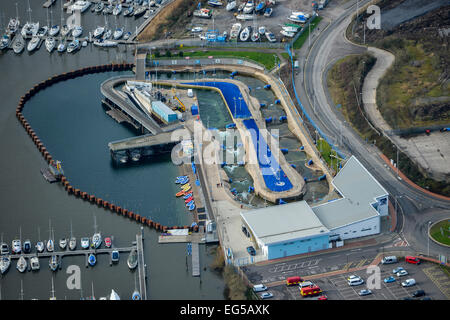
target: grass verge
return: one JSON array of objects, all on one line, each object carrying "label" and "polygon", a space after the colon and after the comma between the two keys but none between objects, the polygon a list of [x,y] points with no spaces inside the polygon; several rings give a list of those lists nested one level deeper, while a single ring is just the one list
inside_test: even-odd
[{"label": "grass verge", "polygon": [[319,16],[315,18],[314,21],[310,23],[310,27],[307,27],[301,36],[300,35],[294,43],[293,46],[294,49],[300,49],[308,37],[310,31],[312,32],[320,22],[323,18]]},{"label": "grass verge", "polygon": [[432,238],[438,242],[439,242],[446,245],[450,245],[450,220],[444,220],[434,225],[430,230],[430,234]]}]

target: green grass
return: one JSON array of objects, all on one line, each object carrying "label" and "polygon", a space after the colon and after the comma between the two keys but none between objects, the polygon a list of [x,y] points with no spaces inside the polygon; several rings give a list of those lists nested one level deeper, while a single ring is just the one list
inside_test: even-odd
[{"label": "green grass", "polygon": [[298,39],[294,42],[293,47],[295,49],[300,49],[309,36],[309,32],[310,30],[313,31],[320,22],[322,19],[323,18],[319,16],[315,18],[313,22],[310,23],[311,27],[306,27],[306,28],[302,35],[298,37]]},{"label": "green grass", "polygon": [[338,168],[337,157],[336,159],[337,154],[336,151],[332,150],[331,146],[322,138],[319,138],[317,142],[317,148],[321,154],[323,159],[325,160],[328,165],[328,167],[333,169],[336,173],[338,172]]},{"label": "green grass", "polygon": [[[228,58],[236,58],[241,59],[243,58],[251,60],[261,64],[267,69],[270,70],[275,66],[275,56],[278,64],[279,59],[276,54],[272,53],[267,53],[255,51],[234,51],[206,50],[204,51],[193,51],[195,52],[185,51],[183,53],[183,58],[188,57],[207,57],[212,56],[215,58],[225,57]],[[165,51],[160,52],[160,57],[156,59],[165,59],[169,58],[171,59],[179,57],[178,54],[174,54],[170,57],[165,57]],[[155,57],[153,53],[151,58],[155,59]],[[150,58],[150,56],[147,57]]]},{"label": "green grass", "polygon": [[[435,240],[441,243],[448,245],[450,245],[450,220],[445,220],[438,223],[431,228],[430,233],[431,237]],[[442,229],[442,234],[441,231],[441,227]]]}]

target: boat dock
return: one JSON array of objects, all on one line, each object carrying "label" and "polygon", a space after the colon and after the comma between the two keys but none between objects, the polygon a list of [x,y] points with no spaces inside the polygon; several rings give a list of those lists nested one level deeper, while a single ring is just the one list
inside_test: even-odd
[{"label": "boat dock", "polygon": [[43,6],[44,8],[48,8],[54,4],[55,2],[55,0],[46,0],[48,1],[44,2]]},{"label": "boat dock", "polygon": [[199,248],[199,244],[197,243],[192,243],[192,276],[200,276],[200,265]]},{"label": "boat dock", "polygon": [[141,294],[142,300],[147,300],[147,296],[146,281],[147,277],[146,270],[146,265],[144,260],[143,247],[144,243],[143,228],[141,228],[141,234],[137,234],[136,237],[136,242],[138,262],[138,269],[139,287],[139,291]]}]

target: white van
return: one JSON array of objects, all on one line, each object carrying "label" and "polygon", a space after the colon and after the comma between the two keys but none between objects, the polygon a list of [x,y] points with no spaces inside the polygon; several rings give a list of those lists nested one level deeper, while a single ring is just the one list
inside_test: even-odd
[{"label": "white van", "polygon": [[384,257],[381,262],[383,264],[389,264],[396,263],[397,261],[397,257],[395,256],[387,256],[389,257]]},{"label": "white van", "polygon": [[253,286],[253,291],[256,292],[266,291],[267,289],[268,288],[264,285],[262,284],[258,284]]},{"label": "white van", "polygon": [[360,285],[364,283],[364,280],[362,278],[358,277],[352,277],[354,278],[349,278],[348,281],[348,285],[351,286],[355,286]]},{"label": "white van", "polygon": [[404,287],[409,287],[415,285],[416,283],[415,279],[411,279],[413,278],[409,279],[408,279],[402,282],[401,285]]}]

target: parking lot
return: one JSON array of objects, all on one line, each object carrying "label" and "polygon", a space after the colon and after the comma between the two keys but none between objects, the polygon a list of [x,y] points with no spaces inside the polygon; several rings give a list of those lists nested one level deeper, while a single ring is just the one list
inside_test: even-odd
[{"label": "parking lot", "polygon": [[[406,298],[419,299],[424,298],[412,298],[412,294],[418,290],[424,290],[427,296],[433,300],[441,300],[450,299],[450,278],[436,264],[425,262],[419,265],[413,265],[402,262],[398,263],[385,265],[379,265],[380,269],[380,287],[371,289],[372,294],[364,296],[358,294],[360,290],[367,288],[367,281],[370,274],[365,270],[340,274],[311,280],[320,287],[329,300],[402,300]],[[267,290],[274,295],[273,299],[282,300],[289,300],[316,299],[318,297],[304,298],[300,295],[298,286],[287,287],[286,285],[281,285],[272,287]],[[365,280],[364,284],[355,286],[349,286],[346,279],[351,275],[356,275]],[[399,278],[391,272],[398,267],[403,267],[409,274]],[[416,279],[416,284],[410,287],[402,287],[401,282],[411,278]],[[382,280],[392,275],[396,280],[390,283],[386,283]]]}]

